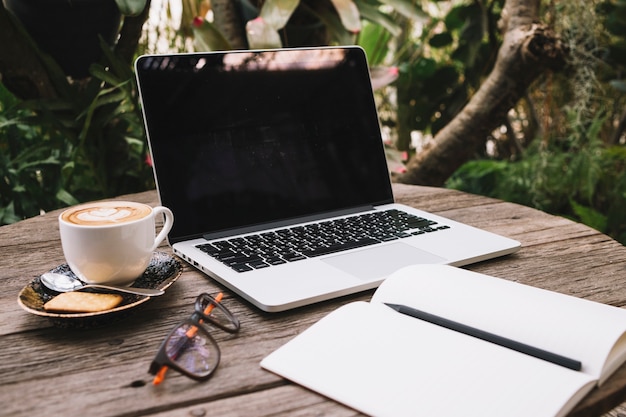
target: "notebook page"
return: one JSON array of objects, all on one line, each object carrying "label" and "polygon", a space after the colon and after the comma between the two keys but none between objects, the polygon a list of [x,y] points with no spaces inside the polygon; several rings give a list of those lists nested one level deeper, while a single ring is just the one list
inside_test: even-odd
[{"label": "notebook page", "polygon": [[[378,416],[434,415],[441,416],[549,416],[560,415],[571,409],[593,384],[593,377],[460,334],[398,313],[379,303],[356,302],[341,307],[264,359],[260,365],[266,369],[367,414]],[[573,395],[577,400],[567,404]]]},{"label": "notebook page", "polygon": [[390,276],[377,290],[372,299],[373,303],[392,303],[403,304],[486,331],[581,361],[583,371],[599,379],[609,354],[626,329],[626,310],[481,274],[463,269],[442,265],[415,265],[400,270]]}]

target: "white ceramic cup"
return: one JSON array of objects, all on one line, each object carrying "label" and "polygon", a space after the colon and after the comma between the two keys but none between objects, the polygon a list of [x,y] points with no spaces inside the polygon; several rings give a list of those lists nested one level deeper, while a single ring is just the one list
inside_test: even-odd
[{"label": "white ceramic cup", "polygon": [[[160,206],[154,208],[140,203],[124,201],[109,201],[105,202],[97,202],[76,206],[64,211],[59,217],[60,237],[65,258],[72,271],[82,280],[88,283],[127,286],[132,284],[146,269],[157,246],[165,239],[173,224],[173,215],[170,209]],[[161,214],[165,215],[165,224],[155,239],[155,217]]]}]

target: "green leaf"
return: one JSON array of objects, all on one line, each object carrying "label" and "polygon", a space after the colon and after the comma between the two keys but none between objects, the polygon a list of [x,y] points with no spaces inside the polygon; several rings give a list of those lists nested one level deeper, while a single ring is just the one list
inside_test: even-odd
[{"label": "green leaf", "polygon": [[6,108],[12,107],[16,105],[20,101],[0,82],[0,112]]},{"label": "green leaf", "polygon": [[[355,42],[354,35],[347,31],[345,27],[340,20],[338,14],[334,12],[334,10],[327,8],[322,8],[318,10],[309,9],[310,12],[315,15],[326,28],[331,35],[331,37],[336,44],[345,45],[353,44]],[[307,8],[303,5],[305,9]]]},{"label": "green leaf", "polygon": [[125,140],[130,147],[136,152],[143,152],[144,150],[144,142],[141,140],[135,138],[125,137]]},{"label": "green leaf", "polygon": [[574,212],[580,219],[583,223],[603,233],[606,229],[607,223],[607,217],[591,207],[587,207],[570,200],[570,203]]},{"label": "green leaf", "polygon": [[347,30],[354,33],[360,32],[361,28],[361,19],[359,10],[356,5],[352,0],[331,0],[340,17],[342,23]]},{"label": "green leaf", "polygon": [[66,190],[62,188],[57,191],[57,192],[55,196],[58,200],[69,206],[79,204],[80,202]]},{"label": "green leaf", "polygon": [[129,16],[136,16],[143,12],[146,6],[147,0],[115,0],[118,7],[122,15]]},{"label": "green leaf", "polygon": [[91,64],[89,71],[91,75],[107,83],[115,86],[122,83],[122,80],[121,80],[101,65],[97,64]]},{"label": "green leaf", "polygon": [[14,203],[12,200],[6,207],[0,208],[0,225],[9,224],[15,223],[21,220],[21,218],[15,214]]},{"label": "green leaf", "polygon": [[103,92],[94,102],[95,108],[102,107],[111,104],[119,104],[116,107],[124,108],[124,106],[118,106],[127,96],[124,91],[120,91],[116,89],[111,89],[107,91],[102,90]]},{"label": "green leaf", "polygon": [[444,18],[444,22],[448,30],[453,30],[462,28],[466,21],[466,6],[454,6],[450,11]]},{"label": "green leaf", "polygon": [[260,18],[263,19],[264,23],[270,27],[276,30],[282,29],[285,26],[300,2],[299,0],[266,0],[263,4],[260,13]]},{"label": "green leaf", "polygon": [[416,76],[423,79],[428,78],[434,75],[437,70],[437,63],[434,59],[428,58],[420,58],[411,68],[412,73]]},{"label": "green leaf", "polygon": [[476,43],[481,41],[485,33],[486,23],[484,14],[481,6],[474,4],[466,7],[464,15],[465,19],[464,24],[459,33],[460,41],[467,43]]},{"label": "green leaf", "polygon": [[389,41],[391,37],[390,33],[381,26],[366,21],[364,22],[363,29],[359,35],[358,44],[365,50],[370,66],[382,65],[386,56],[389,52]]},{"label": "green leaf", "polygon": [[278,48],[282,47],[282,42],[276,29],[270,25],[262,18],[259,17],[247,22],[246,27],[246,31],[249,47],[252,49],[265,49]]},{"label": "green leaf", "polygon": [[436,48],[441,48],[452,44],[453,40],[452,35],[448,32],[443,32],[445,33],[441,33],[433,35],[429,40],[429,45]]},{"label": "green leaf", "polygon": [[194,46],[196,51],[208,51],[227,50],[232,49],[229,43],[219,30],[216,27],[206,20],[201,18],[195,18],[192,28],[194,35]]},{"label": "green leaf", "polygon": [[73,160],[69,162],[65,163],[61,169],[61,173],[66,180],[69,179],[74,171],[76,164]]},{"label": "green leaf", "polygon": [[132,70],[132,67],[119,57],[101,36],[99,36],[100,46],[104,56],[106,57],[106,67],[108,67],[107,73],[114,74],[121,80],[134,79],[134,74]]},{"label": "green leaf", "polygon": [[369,4],[365,3],[361,3],[359,6],[360,15],[365,19],[373,23],[375,23],[383,27],[388,31],[394,36],[400,36],[402,32],[402,28],[387,14],[381,12],[380,9]]},{"label": "green leaf", "polygon": [[19,126],[20,122],[17,120],[8,120],[5,118],[0,118],[0,129],[3,129],[13,125]]},{"label": "green leaf", "polygon": [[[417,2],[409,0],[381,0],[382,3],[392,7],[398,13],[404,16],[409,19],[420,21],[427,20],[430,16],[426,13],[416,4]],[[362,6],[359,2],[359,8]]]}]

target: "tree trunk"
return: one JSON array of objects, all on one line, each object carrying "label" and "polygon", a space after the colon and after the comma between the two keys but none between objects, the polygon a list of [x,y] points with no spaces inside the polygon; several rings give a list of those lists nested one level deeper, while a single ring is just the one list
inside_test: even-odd
[{"label": "tree trunk", "polygon": [[136,16],[130,17],[125,17],[123,22],[118,41],[115,46],[115,51],[124,61],[130,65],[132,65],[136,50],[142,34],[142,29],[149,16],[151,1],[147,0],[146,5],[142,13]]},{"label": "tree trunk", "polygon": [[537,23],[540,0],[506,0],[500,23],[504,36],[494,68],[480,88],[458,115],[436,135],[431,146],[427,147],[408,163],[406,173],[397,178],[398,182],[413,184],[441,186],[462,164],[471,159],[477,147],[484,144],[492,131],[505,122],[508,111],[522,98],[532,82],[548,69],[559,70],[564,66],[566,49],[554,34],[545,26]]},{"label": "tree trunk", "polygon": [[232,49],[247,49],[247,41],[244,27],[242,25],[242,20],[237,10],[233,0],[213,0],[211,4],[214,15],[214,23],[230,44]]}]

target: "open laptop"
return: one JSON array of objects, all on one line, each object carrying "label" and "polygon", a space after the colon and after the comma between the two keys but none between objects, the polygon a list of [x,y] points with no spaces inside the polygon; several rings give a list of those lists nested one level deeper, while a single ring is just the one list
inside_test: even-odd
[{"label": "open laptop", "polygon": [[[416,263],[463,265],[515,252],[520,246],[519,242],[394,202],[365,53],[357,46],[252,51],[236,51],[167,55],[148,55],[137,58],[136,71],[160,202],[172,210],[176,219],[168,238],[175,254],[266,312],[281,311],[376,287],[394,270]],[[393,231],[377,230],[392,222]]]}]

